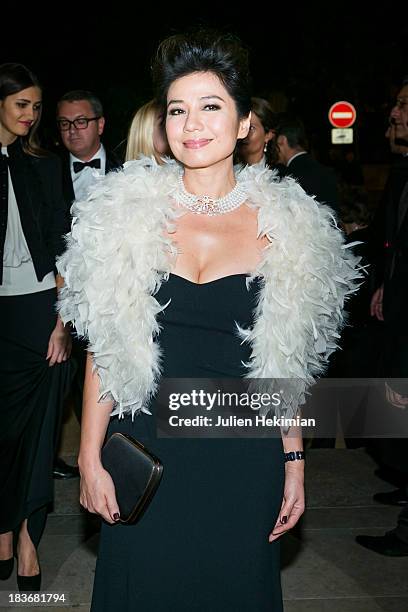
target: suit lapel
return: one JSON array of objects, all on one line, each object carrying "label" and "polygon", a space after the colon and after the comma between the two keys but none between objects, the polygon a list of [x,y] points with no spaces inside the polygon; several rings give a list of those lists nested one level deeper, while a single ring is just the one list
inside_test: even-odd
[{"label": "suit lapel", "polygon": [[110,171],[115,170],[122,167],[122,165],[118,158],[111,152],[110,151],[106,151],[106,161],[105,174],[108,174]]},{"label": "suit lapel", "polygon": [[[70,166],[70,157],[67,151],[62,157],[62,183],[64,198],[68,205],[70,207],[75,199],[75,194],[73,186],[72,181]],[[113,153],[106,151],[106,161],[105,174],[107,174],[111,171],[122,167],[121,162],[117,159]]]},{"label": "suit lapel", "polygon": [[398,205],[398,221],[397,232],[399,233],[402,224],[405,218],[408,208],[408,182],[407,182],[402,192]]},{"label": "suit lapel", "polygon": [[72,182],[70,167],[70,160],[69,153],[64,153],[62,160],[62,185],[64,198],[70,207],[75,198],[75,195]]}]

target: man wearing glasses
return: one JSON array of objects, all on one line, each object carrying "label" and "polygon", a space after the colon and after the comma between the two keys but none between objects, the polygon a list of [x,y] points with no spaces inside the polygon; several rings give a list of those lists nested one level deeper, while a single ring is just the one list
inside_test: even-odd
[{"label": "man wearing glasses", "polygon": [[[57,105],[57,124],[62,142],[66,150],[62,156],[63,179],[63,191],[68,207],[75,200],[85,199],[90,188],[98,175],[104,175],[111,171],[120,167],[120,163],[113,154],[106,151],[101,141],[105,123],[101,101],[91,92],[83,90],[75,90],[67,93],[60,99]],[[82,397],[85,367],[85,355],[86,345],[75,336],[73,340],[72,357],[76,361],[77,369],[71,388],[71,396],[74,410],[79,423],[81,423]],[[78,468],[69,465],[60,458],[56,458],[54,463],[53,478],[64,479],[80,476]]]},{"label": "man wearing glasses", "polygon": [[89,189],[97,174],[103,175],[114,169],[120,167],[120,162],[110,153],[106,151],[100,140],[104,130],[105,120],[101,101],[91,92],[83,90],[75,90],[67,93],[60,99],[57,105],[57,124],[62,142],[67,151],[63,160],[63,180],[64,194],[67,200],[71,204],[73,200],[78,200],[86,198]]}]

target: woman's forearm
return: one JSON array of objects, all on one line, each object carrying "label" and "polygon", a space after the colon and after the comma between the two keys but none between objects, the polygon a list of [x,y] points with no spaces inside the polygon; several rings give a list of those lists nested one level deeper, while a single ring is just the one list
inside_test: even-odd
[{"label": "woman's forearm", "polygon": [[283,444],[284,452],[287,453],[293,451],[303,451],[303,441],[301,427],[295,426],[291,426],[287,433],[281,432]]},{"label": "woman's forearm", "polygon": [[56,284],[57,290],[61,289],[63,287],[64,283],[64,278],[58,273],[57,273],[55,278],[56,280]]},{"label": "woman's forearm", "polygon": [[[64,279],[58,272],[55,277],[56,282],[56,286],[58,295],[59,295],[61,289],[64,285]],[[56,322],[57,327],[61,328],[61,329],[65,327],[65,326],[59,314],[57,316],[57,324]],[[67,329],[69,330],[69,323]]]},{"label": "woman's forearm", "polygon": [[96,371],[92,373],[92,356],[89,352],[87,356],[84,390],[84,394],[81,427],[81,435],[80,448],[78,462],[81,471],[100,465],[100,451],[103,444],[113,405],[113,402],[108,402],[98,403],[100,382]]}]

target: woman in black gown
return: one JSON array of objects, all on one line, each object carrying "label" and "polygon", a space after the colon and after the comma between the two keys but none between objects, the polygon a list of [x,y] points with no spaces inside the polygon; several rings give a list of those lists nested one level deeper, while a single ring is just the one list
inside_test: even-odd
[{"label": "woman in black gown", "polygon": [[[234,177],[233,154],[237,139],[247,136],[250,120],[247,55],[233,38],[205,33],[171,37],[160,45],[154,67],[158,100],[164,110],[167,138],[176,161],[159,166],[142,159],[126,166],[123,172],[108,178],[74,212],[78,219],[58,268],[66,280],[59,307],[63,320],[72,320],[80,334],[88,335],[92,357],[88,357],[79,464],[81,472],[81,504],[104,518],[92,603],[92,611],[262,612],[282,610],[278,538],[296,524],[304,509],[302,439],[295,426],[281,438],[168,439],[156,436],[154,392],[160,372],[168,378],[296,377],[308,379],[330,352],[344,294],[351,288],[355,262],[347,262],[341,248],[341,233],[331,226],[328,212],[314,203],[293,181],[274,185],[269,172],[248,169]],[[114,525],[120,515],[111,478],[101,465],[100,450],[106,435],[116,431],[126,432],[141,440],[163,461],[164,475],[153,502],[140,522],[132,526]],[[334,258],[326,256],[329,248],[334,249]],[[317,244],[310,247],[310,235]]]},{"label": "woman in black gown", "polygon": [[67,230],[66,206],[62,196],[60,163],[56,157],[48,154],[39,147],[36,134],[41,114],[41,90],[37,78],[25,67],[19,64],[2,64],[0,68],[0,249],[2,260],[0,270],[0,453],[0,579],[7,579],[13,571],[13,534],[15,553],[18,559],[17,582],[20,590],[40,590],[41,576],[36,550],[45,526],[48,505],[53,499],[52,466],[61,414],[63,395],[68,382],[69,368],[70,337],[56,311],[57,289],[55,259],[64,249],[63,235]]}]

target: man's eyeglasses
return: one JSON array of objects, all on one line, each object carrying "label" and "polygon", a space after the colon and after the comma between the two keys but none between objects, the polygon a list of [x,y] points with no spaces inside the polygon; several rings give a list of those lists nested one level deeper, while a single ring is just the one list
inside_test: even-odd
[{"label": "man's eyeglasses", "polygon": [[96,116],[91,118],[81,117],[76,119],[72,121],[65,119],[61,119],[57,120],[57,125],[60,131],[68,131],[71,127],[72,124],[75,129],[81,130],[87,128],[90,121],[94,121],[100,119],[100,116]]}]

